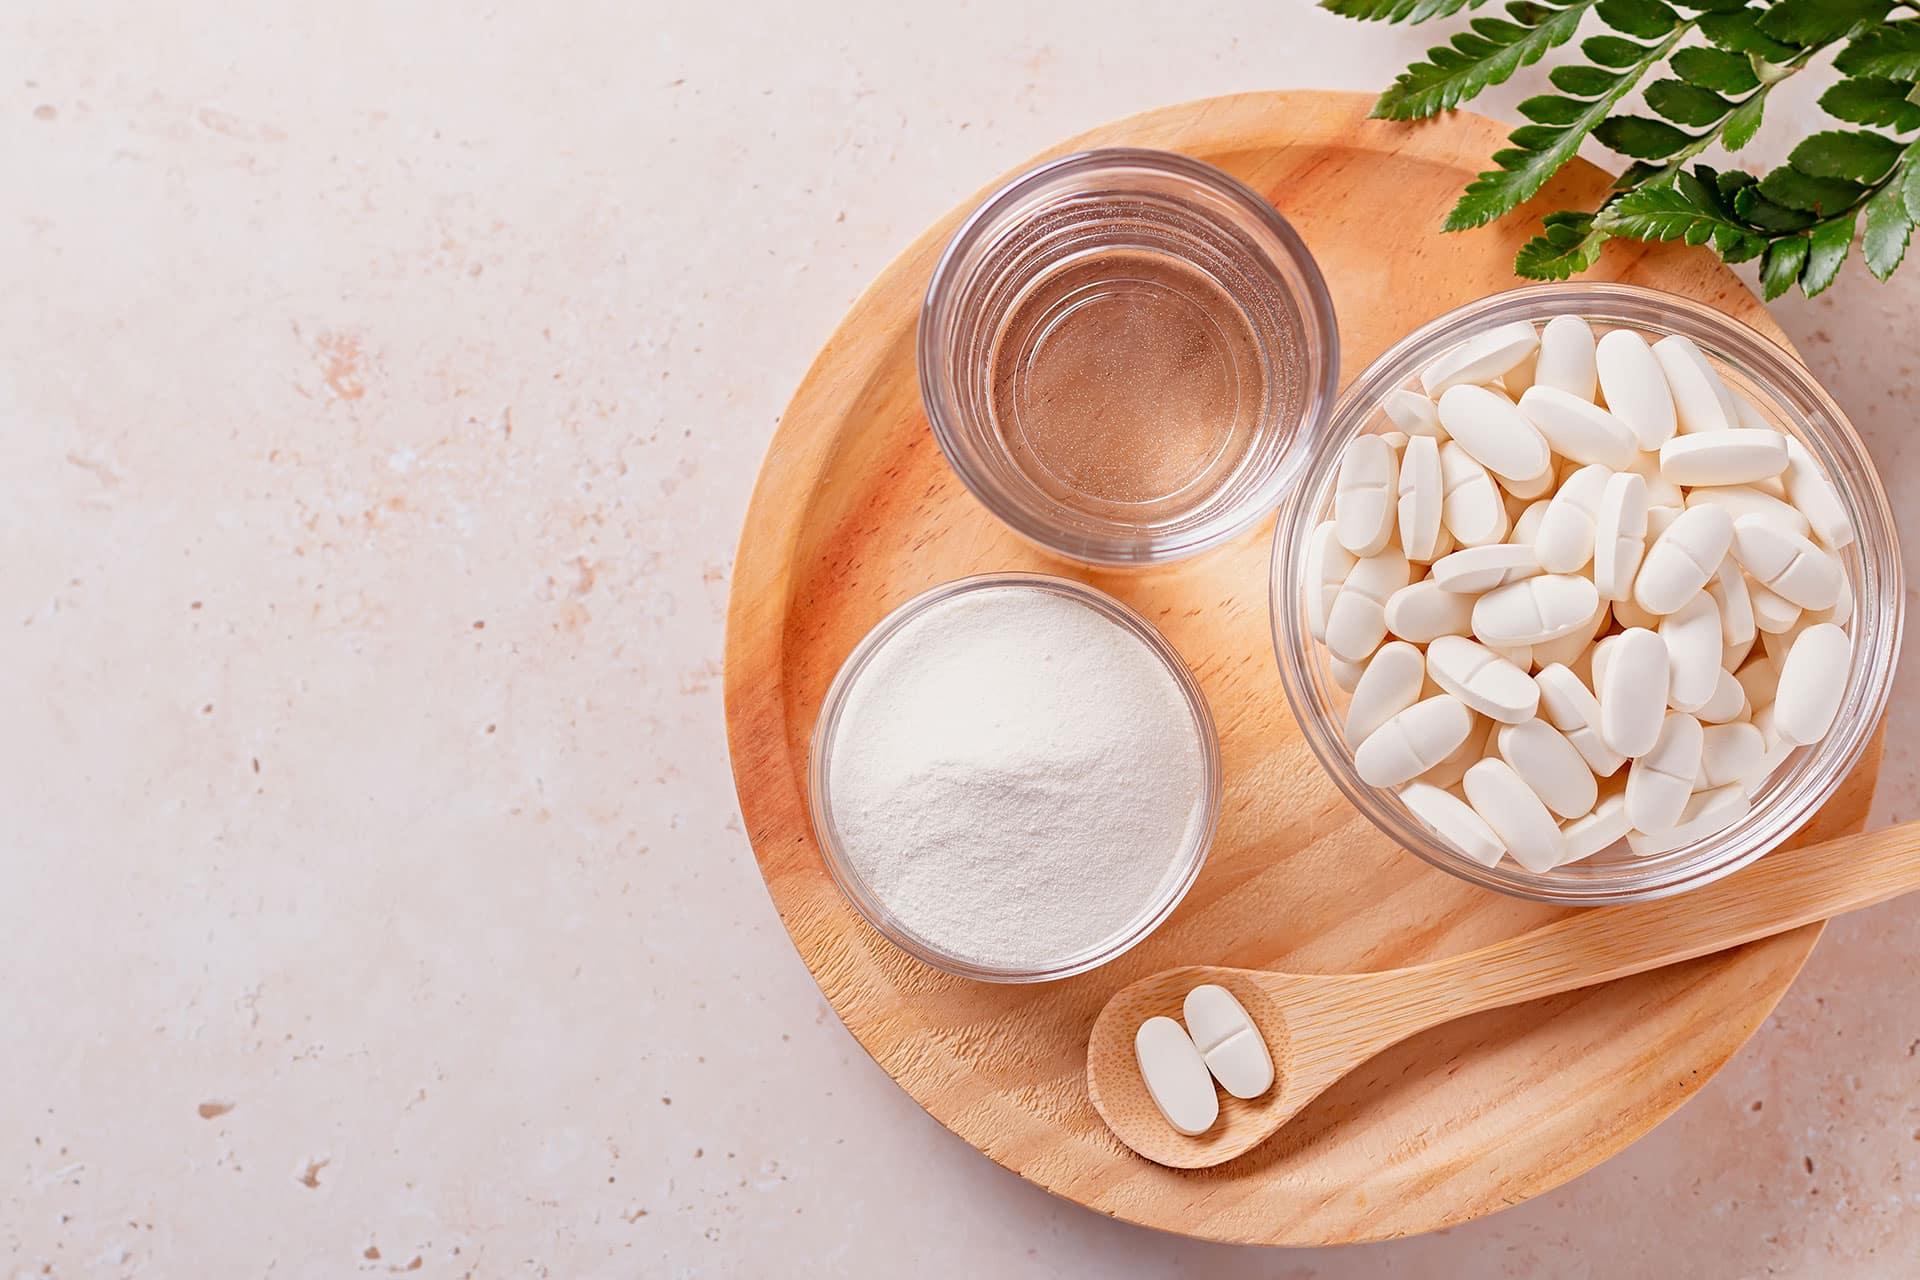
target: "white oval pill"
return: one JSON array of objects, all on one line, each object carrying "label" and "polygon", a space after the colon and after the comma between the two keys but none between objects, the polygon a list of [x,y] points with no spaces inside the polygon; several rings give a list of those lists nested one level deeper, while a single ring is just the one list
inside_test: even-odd
[{"label": "white oval pill", "polygon": [[1444,491],[1443,519],[1446,526],[1461,546],[1470,547],[1500,542],[1508,534],[1509,520],[1500,490],[1488,472],[1455,442],[1448,440],[1439,447]]},{"label": "white oval pill", "polygon": [[1734,428],[1722,431],[1677,437],[1667,442],[1660,450],[1661,475],[1680,486],[1741,486],[1779,474],[1788,467],[1785,437],[1770,430]]},{"label": "white oval pill", "polygon": [[1527,783],[1503,760],[1489,756],[1468,769],[1462,781],[1469,804],[1493,830],[1518,863],[1527,870],[1537,873],[1547,871],[1560,862],[1565,842],[1552,815]]},{"label": "white oval pill", "polygon": [[1512,581],[1539,575],[1541,570],[1531,546],[1511,543],[1495,543],[1457,550],[1433,562],[1429,579],[1448,591],[1475,596]]},{"label": "white oval pill", "polygon": [[1518,409],[1546,440],[1554,452],[1582,464],[1601,464],[1613,470],[1629,465],[1637,451],[1637,438],[1629,426],[1588,400],[1551,387],[1537,385],[1528,389],[1518,402]]},{"label": "white oval pill", "polygon": [[1423,579],[1398,590],[1388,600],[1385,611],[1388,630],[1401,639],[1424,645],[1443,635],[1464,635],[1471,627],[1475,597],[1447,591],[1433,581]]},{"label": "white oval pill", "polygon": [[1595,398],[1597,383],[1595,337],[1589,324],[1579,316],[1561,315],[1547,322],[1541,329],[1533,382],[1535,387],[1550,387],[1590,402]]},{"label": "white oval pill", "polygon": [[1387,393],[1382,402],[1383,410],[1396,427],[1410,437],[1425,436],[1444,439],[1444,430],[1439,423],[1437,408],[1431,398],[1419,392],[1404,388],[1398,388]]},{"label": "white oval pill", "polygon": [[1359,560],[1348,574],[1328,613],[1326,645],[1335,657],[1352,662],[1364,661],[1386,636],[1385,604],[1392,594],[1408,584],[1411,574],[1405,555],[1396,547],[1389,547],[1380,554]]},{"label": "white oval pill", "polygon": [[1406,433],[1395,430],[1377,433],[1377,438],[1385,442],[1397,456],[1402,452],[1410,437]]},{"label": "white oval pill", "polygon": [[1668,700],[1669,663],[1665,645],[1656,633],[1642,628],[1632,628],[1611,639],[1605,671],[1600,671],[1596,654],[1597,697],[1601,708],[1601,734],[1608,747],[1626,757],[1638,757],[1651,750],[1660,734]]},{"label": "white oval pill", "polygon": [[1211,1075],[1201,1055],[1184,1028],[1174,1020],[1164,1016],[1147,1019],[1137,1030],[1135,1041],[1136,1062],[1150,1097],[1171,1126],[1178,1132],[1191,1136],[1203,1133],[1213,1125],[1218,1115],[1218,1099]]},{"label": "white oval pill", "polygon": [[1438,398],[1453,385],[1480,383],[1499,377],[1519,364],[1538,349],[1540,338],[1529,321],[1511,321],[1461,342],[1434,360],[1420,375],[1421,384],[1428,395]]},{"label": "white oval pill", "polygon": [[1501,481],[1523,485],[1536,482],[1543,476],[1550,478],[1552,454],[1545,440],[1507,397],[1477,385],[1455,385],[1439,397],[1438,405],[1441,421],[1456,444]]},{"label": "white oval pill", "polygon": [[1373,786],[1392,787],[1413,779],[1442,762],[1465,740],[1474,722],[1466,706],[1448,694],[1443,694],[1423,700],[1392,717],[1359,745],[1354,754],[1354,765],[1362,780]]},{"label": "white oval pill", "polygon": [[1495,735],[1500,755],[1551,811],[1564,819],[1581,817],[1593,808],[1598,798],[1596,778],[1575,746],[1543,719],[1536,718],[1499,728]]},{"label": "white oval pill", "polygon": [[1631,832],[1628,837],[1630,847],[1637,856],[1646,857],[1669,852],[1718,833],[1741,819],[1750,809],[1750,801],[1742,788],[1736,785],[1694,794],[1685,804],[1675,825],[1656,832]]},{"label": "white oval pill", "polygon": [[1626,837],[1632,829],[1623,794],[1614,794],[1600,800],[1591,812],[1562,826],[1562,834],[1565,845],[1562,865],[1578,861],[1600,852]]},{"label": "white oval pill", "polygon": [[1397,488],[1397,461],[1389,445],[1379,435],[1362,435],[1348,442],[1341,455],[1334,498],[1335,519],[1340,543],[1357,557],[1377,555],[1393,537]]},{"label": "white oval pill", "polygon": [[1188,992],[1182,1010],[1187,1032],[1212,1075],[1230,1095],[1244,1100],[1259,1097],[1273,1084],[1274,1075],[1270,1054],[1259,1030],[1238,1000],[1222,986],[1205,983]]},{"label": "white oval pill", "polygon": [[1498,381],[1501,387],[1509,397],[1517,401],[1520,396],[1534,384],[1537,365],[1538,352],[1536,351],[1502,375]]},{"label": "white oval pill", "polygon": [[1734,674],[1723,666],[1717,672],[1714,694],[1693,714],[1705,724],[1721,724],[1748,719],[1750,711],[1743,689]]},{"label": "white oval pill", "polygon": [[1777,738],[1767,744],[1766,751],[1760,763],[1740,779],[1738,785],[1750,799],[1756,796],[1786,762],[1800,747],[1783,739]]},{"label": "white oval pill", "polygon": [[1556,480],[1556,471],[1551,466],[1529,480],[1519,481],[1496,476],[1501,488],[1515,499],[1526,501],[1549,496],[1554,488]]},{"label": "white oval pill", "polygon": [[1636,454],[1634,461],[1625,469],[1641,476],[1647,487],[1647,503],[1650,510],[1657,507],[1682,508],[1685,504],[1685,493],[1678,485],[1664,478],[1660,473],[1659,454],[1656,450],[1651,452],[1645,451]]},{"label": "white oval pill", "polygon": [[1506,850],[1499,838],[1480,816],[1466,803],[1450,793],[1429,783],[1416,781],[1402,788],[1398,794],[1408,808],[1430,831],[1463,855],[1486,866],[1493,866]]},{"label": "white oval pill", "polygon": [[1737,421],[1737,411],[1732,394],[1710,362],[1694,341],[1683,335],[1669,335],[1654,343],[1652,351],[1665,377],[1674,402],[1678,431],[1683,433],[1734,429]]},{"label": "white oval pill", "polygon": [[1661,618],[1657,633],[1667,650],[1669,669],[1669,706],[1690,713],[1700,710],[1712,697],[1718,685],[1722,645],[1719,615],[1711,597],[1703,591],[1674,611]]},{"label": "white oval pill", "polygon": [[1716,608],[1720,619],[1723,647],[1736,647],[1743,644],[1751,644],[1756,632],[1750,595],[1745,578],[1736,561],[1730,557],[1722,562],[1706,589]]},{"label": "white oval pill", "polygon": [[1752,486],[1738,485],[1734,486],[1705,486],[1692,489],[1685,494],[1684,504],[1689,507],[1709,504],[1722,505],[1736,521],[1746,514],[1762,515],[1802,535],[1809,533],[1810,527],[1806,518],[1798,509]]},{"label": "white oval pill", "polygon": [[1767,751],[1760,730],[1747,723],[1714,724],[1704,727],[1700,773],[1696,779],[1696,790],[1718,787],[1738,782],[1761,763]]},{"label": "white oval pill", "polygon": [[1571,574],[1584,567],[1595,554],[1597,521],[1605,489],[1615,474],[1605,466],[1595,464],[1581,467],[1566,479],[1551,499],[1534,541],[1535,556],[1546,573]]},{"label": "white oval pill", "polygon": [[1346,738],[1351,745],[1362,742],[1387,720],[1418,701],[1426,673],[1426,656],[1414,645],[1398,640],[1386,643],[1373,656],[1353,689],[1345,726]]},{"label": "white oval pill", "polygon": [[1324,643],[1328,613],[1342,585],[1356,563],[1356,558],[1339,543],[1335,521],[1327,520],[1316,526],[1309,536],[1305,562],[1306,598],[1305,606],[1309,632],[1315,640]]},{"label": "white oval pill", "polygon": [[1650,547],[1635,578],[1634,598],[1642,607],[1655,614],[1671,612],[1704,588],[1727,554],[1732,542],[1733,522],[1725,510],[1716,506],[1703,506],[1685,510]]},{"label": "white oval pill", "polygon": [[1337,687],[1350,693],[1356,688],[1366,669],[1366,664],[1346,661],[1329,654],[1327,660],[1330,677]]},{"label": "white oval pill", "polygon": [[1618,642],[1618,635],[1613,635],[1599,640],[1589,651],[1587,659],[1591,676],[1591,684],[1597,695],[1602,686],[1609,654]]},{"label": "white oval pill", "polygon": [[1784,478],[1789,500],[1804,516],[1823,543],[1833,550],[1843,549],[1854,540],[1853,524],[1835,489],[1805,445],[1795,438],[1787,437],[1788,466]]},{"label": "white oval pill", "polygon": [[1629,769],[1626,796],[1630,818],[1636,831],[1656,832],[1677,824],[1690,796],[1700,763],[1703,740],[1701,724],[1683,711],[1666,714],[1652,748],[1636,757]]},{"label": "white oval pill", "polygon": [[1766,655],[1778,670],[1783,668],[1788,654],[1801,633],[1817,622],[1803,610],[1792,626],[1782,632],[1762,632],[1761,639]]},{"label": "white oval pill", "polygon": [[1824,737],[1836,716],[1851,672],[1851,642],[1845,630],[1833,624],[1825,623],[1807,627],[1795,642],[1782,667],[1773,706],[1773,725],[1783,740],[1808,746]]},{"label": "white oval pill", "polygon": [[1400,461],[1398,477],[1397,523],[1402,547],[1410,560],[1427,562],[1434,559],[1441,531],[1445,492],[1442,479],[1437,442],[1432,437],[1420,436],[1409,439]]},{"label": "white oval pill", "polygon": [[1530,550],[1534,547],[1540,527],[1551,504],[1550,499],[1543,499],[1526,504],[1519,515],[1513,520],[1511,532],[1507,537],[1510,544],[1527,546]]},{"label": "white oval pill", "polygon": [[1610,412],[1632,429],[1642,450],[1656,450],[1675,433],[1676,419],[1673,398],[1660,365],[1642,336],[1629,329],[1615,329],[1602,336],[1595,347],[1597,378]]},{"label": "white oval pill", "polygon": [[1449,635],[1435,639],[1426,651],[1426,672],[1437,686],[1473,710],[1496,721],[1511,724],[1533,718],[1540,692],[1523,668],[1465,636]]},{"label": "white oval pill", "polygon": [[1611,611],[1607,601],[1599,601],[1589,623],[1583,627],[1560,637],[1533,645],[1531,656],[1535,667],[1542,667],[1558,664],[1571,665],[1592,644],[1594,639],[1611,621]]},{"label": "white oval pill", "polygon": [[1457,785],[1468,768],[1487,754],[1493,721],[1474,713],[1468,735],[1456,749],[1437,765],[1420,775],[1419,782],[1443,789]]},{"label": "white oval pill", "polygon": [[1764,585],[1749,579],[1747,585],[1756,629],[1763,634],[1781,634],[1792,630],[1799,621],[1802,613],[1800,607],[1785,599]]},{"label": "white oval pill", "polygon": [[1732,553],[1749,575],[1776,594],[1804,609],[1827,609],[1837,603],[1843,571],[1838,561],[1811,541],[1760,516],[1748,515],[1735,521]]},{"label": "white oval pill", "polygon": [[1628,600],[1644,553],[1647,525],[1646,485],[1643,477],[1632,472],[1618,472],[1607,478],[1595,512],[1594,533],[1593,579],[1600,597],[1612,601]]},{"label": "white oval pill", "polygon": [[1571,575],[1542,575],[1500,587],[1479,597],[1472,606],[1471,627],[1475,636],[1488,646],[1530,645],[1553,639],[1579,629],[1590,621],[1600,600],[1591,580]]},{"label": "white oval pill", "polygon": [[1600,731],[1601,709],[1593,694],[1569,667],[1556,664],[1542,669],[1533,677],[1540,694],[1540,714],[1567,738],[1579,752],[1591,772],[1601,777],[1612,776],[1625,762],[1625,757],[1606,745]]}]

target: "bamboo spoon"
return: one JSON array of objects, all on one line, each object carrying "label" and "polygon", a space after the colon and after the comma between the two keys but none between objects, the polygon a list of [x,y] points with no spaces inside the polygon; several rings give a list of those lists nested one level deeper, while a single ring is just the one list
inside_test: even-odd
[{"label": "bamboo spoon", "polygon": [[[1295,974],[1214,966],[1189,966],[1160,972],[1116,991],[1098,1015],[1088,1043],[1087,1086],[1093,1105],[1120,1141],[1151,1161],[1177,1168],[1207,1168],[1239,1156],[1267,1138],[1334,1082],[1384,1049],[1428,1028],[1469,1015],[1619,978],[1729,948],[1886,900],[1920,887],[1920,821],[1772,855],[1735,875],[1677,898],[1592,910],[1462,955],[1400,969],[1350,974]],[[1268,1093],[1247,1102],[1222,1094],[1220,1117],[1208,1132],[1189,1138],[1169,1126],[1146,1092],[1134,1055],[1134,1033],[1145,1019],[1159,1014],[1179,1019],[1186,992],[1203,983],[1216,983],[1233,992],[1258,1026],[1273,1058],[1276,1081]]]}]

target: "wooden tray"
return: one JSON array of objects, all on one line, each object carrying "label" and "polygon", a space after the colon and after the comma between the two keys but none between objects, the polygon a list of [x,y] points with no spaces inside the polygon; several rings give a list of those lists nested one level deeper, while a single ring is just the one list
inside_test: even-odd
[{"label": "wooden tray", "polygon": [[[729,746],[747,828],[774,903],[824,994],[872,1056],[941,1123],[1022,1178],[1104,1214],[1224,1242],[1313,1245],[1405,1235],[1452,1225],[1544,1192],[1616,1153],[1678,1107],[1743,1043],[1784,993],[1819,936],[1818,925],[1689,964],[1450,1025],[1397,1047],[1328,1093],[1265,1146],[1213,1171],[1179,1172],[1138,1159],[1109,1136],[1083,1090],[1085,1036],[1113,989],[1165,966],[1207,962],[1333,972],[1391,966],[1467,949],[1538,925],[1562,912],[1468,887],[1391,846],[1340,797],[1298,737],[1270,650],[1266,585],[1271,526],[1176,568],[1129,576],[1063,566],[1014,537],[973,500],[945,465],[922,414],[913,359],[916,313],[937,254],[975,199],[968,199],[886,269],[829,340],[783,417],[757,482],[734,570],[724,679]],[[1012,568],[1054,571],[1095,583],[1154,619],[1201,680],[1221,729],[1227,791],[1216,847],[1187,901],[1151,939],[1105,969],[1042,987],[999,987],[949,978],[908,958],[871,931],[835,891],[812,840],[805,798],[807,741],[828,682],[857,640],[887,611],[930,585],[971,573]],[[1153,111],[1089,132],[1047,154],[1115,144],[1176,149],[1227,169],[1274,202],[1306,239],[1335,293],[1346,380],[1407,331],[1455,305],[1514,285],[1509,264],[1537,209],[1476,233],[1443,237],[1436,229],[1461,186],[1503,142],[1508,127],[1465,112],[1417,127],[1370,121],[1364,96],[1296,91],[1220,98]],[[1600,273],[1703,298],[1778,340],[1782,335],[1736,277],[1702,250],[1612,246]],[[1868,808],[1878,764],[1878,742],[1808,834],[1858,829]],[[1542,207],[1588,206],[1607,186],[1603,172],[1577,161],[1544,194]]]}]

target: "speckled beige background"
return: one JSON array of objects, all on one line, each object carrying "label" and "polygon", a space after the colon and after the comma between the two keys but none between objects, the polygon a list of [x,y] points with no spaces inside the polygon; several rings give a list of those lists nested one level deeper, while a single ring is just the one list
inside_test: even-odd
[{"label": "speckled beige background", "polygon": [[[1427,38],[1345,24],[1293,0],[1181,3],[722,4],[12,0],[0,22],[0,926],[0,1275],[124,1277],[956,1275],[1310,1277],[1910,1277],[1920,1252],[1920,904],[1889,905],[1837,925],[1769,1026],[1697,1100],[1622,1157],[1542,1200],[1437,1237],[1343,1251],[1278,1253],[1205,1246],[1112,1223],[1030,1189],[937,1128],[865,1058],[824,1005],[772,912],[739,824],[724,753],[718,677],[730,559],[752,478],[786,396],[850,299],[920,228],[983,181],[1065,134],[1141,108],[1238,89],[1380,86]],[[1920,497],[1913,403],[1920,268],[1881,288],[1852,265],[1830,297],[1776,311],[1864,430],[1897,498]],[[1901,683],[1877,821],[1913,814],[1915,686]],[[1798,85],[1776,97],[1780,120],[1814,115]]]}]

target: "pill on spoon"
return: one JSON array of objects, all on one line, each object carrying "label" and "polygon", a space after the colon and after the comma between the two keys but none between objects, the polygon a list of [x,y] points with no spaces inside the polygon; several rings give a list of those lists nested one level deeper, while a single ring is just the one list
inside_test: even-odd
[{"label": "pill on spoon", "polygon": [[1413,779],[1442,762],[1465,740],[1474,723],[1468,708],[1450,695],[1443,694],[1425,699],[1391,717],[1362,742],[1354,753],[1354,767],[1364,782],[1376,787],[1393,787]]},{"label": "pill on spoon", "polygon": [[1517,404],[1523,416],[1541,433],[1556,454],[1583,464],[1601,464],[1614,470],[1629,465],[1637,451],[1637,439],[1634,432],[1616,417],[1583,398],[1552,387],[1534,385],[1523,394]]},{"label": "pill on spoon", "polygon": [[1633,431],[1642,450],[1656,450],[1676,433],[1676,417],[1673,398],[1660,364],[1643,338],[1632,330],[1615,329],[1602,336],[1595,347],[1597,378],[1610,412]]},{"label": "pill on spoon", "polygon": [[1426,676],[1427,657],[1414,645],[1397,639],[1384,644],[1366,665],[1353,690],[1345,726],[1346,738],[1351,745],[1362,742],[1389,719],[1417,702]]},{"label": "pill on spoon", "polygon": [[1851,641],[1845,630],[1829,622],[1807,627],[1796,640],[1781,667],[1774,701],[1772,723],[1782,739],[1798,745],[1811,745],[1825,736],[1837,714],[1851,671]]},{"label": "pill on spoon", "polygon": [[1501,481],[1525,485],[1545,477],[1551,483],[1552,454],[1545,439],[1505,396],[1478,385],[1454,385],[1438,398],[1440,420],[1456,444]]},{"label": "pill on spoon", "polygon": [[1732,553],[1749,575],[1774,593],[1803,609],[1827,609],[1837,602],[1843,572],[1838,560],[1809,540],[1759,515],[1746,515],[1735,521]]},{"label": "pill on spoon", "polygon": [[1489,473],[1455,442],[1448,440],[1439,447],[1444,492],[1442,520],[1461,546],[1470,547],[1499,542],[1508,535],[1509,519],[1500,490]]},{"label": "pill on spoon", "polygon": [[1149,1095],[1168,1123],[1178,1132],[1192,1137],[1206,1132],[1218,1118],[1218,1099],[1210,1071],[1187,1031],[1175,1020],[1163,1016],[1147,1019],[1137,1030],[1135,1040],[1136,1061]]},{"label": "pill on spoon", "polygon": [[1379,435],[1361,435],[1348,442],[1342,453],[1334,498],[1335,518],[1340,544],[1359,558],[1374,555],[1383,550],[1394,534],[1397,469],[1397,461],[1387,442]]},{"label": "pill on spoon", "polygon": [[1702,725],[1693,717],[1681,711],[1666,714],[1653,746],[1636,757],[1629,769],[1625,796],[1634,829],[1652,834],[1677,824],[1692,792],[1700,764],[1703,741]]},{"label": "pill on spoon", "polygon": [[1660,450],[1661,475],[1680,486],[1742,486],[1779,474],[1787,468],[1788,456],[1785,437],[1770,430],[1732,428],[1723,431],[1681,436],[1668,441]]},{"label": "pill on spoon", "polygon": [[1688,508],[1651,545],[1635,578],[1633,597],[1642,607],[1655,614],[1671,612],[1703,589],[1731,548],[1733,523],[1725,509],[1715,506]]},{"label": "pill on spoon", "polygon": [[1499,377],[1520,363],[1538,349],[1540,338],[1529,321],[1512,321],[1461,342],[1434,360],[1420,375],[1420,382],[1428,395],[1437,398],[1454,385],[1481,383]]},{"label": "pill on spoon", "polygon": [[1580,752],[1565,736],[1540,718],[1502,727],[1494,733],[1500,755],[1550,810],[1563,819],[1573,819],[1590,812],[1597,800],[1597,783]]},{"label": "pill on spoon", "polygon": [[1669,661],[1665,645],[1656,633],[1642,628],[1630,628],[1611,640],[1605,671],[1600,670],[1597,654],[1595,672],[1603,738],[1609,748],[1628,758],[1639,757],[1652,750],[1660,734],[1668,703]]},{"label": "pill on spoon", "polygon": [[1506,850],[1499,837],[1471,807],[1454,795],[1434,785],[1418,781],[1406,785],[1398,791],[1402,801],[1428,829],[1460,853],[1485,866],[1494,866]]},{"label": "pill on spoon", "polygon": [[1734,429],[1738,415],[1732,394],[1704,354],[1691,338],[1677,334],[1663,337],[1652,345],[1652,351],[1665,377],[1674,402],[1678,432],[1685,433]]},{"label": "pill on spoon", "polygon": [[1468,803],[1496,834],[1522,868],[1537,873],[1547,871],[1560,862],[1565,842],[1552,815],[1528,784],[1502,759],[1488,756],[1467,770],[1462,781]]},{"label": "pill on spoon", "polygon": [[1222,986],[1204,983],[1188,993],[1182,1006],[1187,1032],[1212,1075],[1229,1094],[1239,1099],[1253,1099],[1265,1093],[1275,1080],[1269,1050],[1260,1032],[1236,997]]},{"label": "pill on spoon", "polygon": [[1471,709],[1500,723],[1513,724],[1532,718],[1538,705],[1539,689],[1523,668],[1465,636],[1449,635],[1436,638],[1426,651],[1426,673],[1439,687]]},{"label": "pill on spoon", "polygon": [[1589,402],[1594,400],[1597,386],[1596,341],[1590,325],[1579,316],[1561,315],[1547,322],[1541,330],[1532,386],[1549,387]]}]

